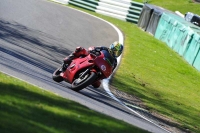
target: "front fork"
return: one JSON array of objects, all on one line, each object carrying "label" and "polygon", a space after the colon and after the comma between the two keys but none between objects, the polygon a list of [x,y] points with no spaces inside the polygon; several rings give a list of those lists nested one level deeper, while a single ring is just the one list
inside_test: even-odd
[{"label": "front fork", "polygon": [[91,69],[92,68],[87,68],[89,69],[85,69],[87,70],[85,71],[81,74],[79,78],[81,78],[85,77],[85,75],[89,73]]}]

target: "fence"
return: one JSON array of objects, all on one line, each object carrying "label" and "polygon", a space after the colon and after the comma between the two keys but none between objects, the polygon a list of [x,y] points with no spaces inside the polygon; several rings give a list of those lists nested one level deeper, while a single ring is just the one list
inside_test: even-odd
[{"label": "fence", "polygon": [[156,38],[166,43],[166,44],[180,55],[190,64],[200,71],[200,27],[197,26],[185,20],[185,19],[178,15],[172,12],[162,8],[153,5],[145,4],[138,22],[138,26],[140,27],[147,32],[151,33]]},{"label": "fence", "polygon": [[92,0],[53,0],[63,4],[69,4],[83,8],[89,10],[93,11],[97,13],[109,16],[122,20],[130,22],[137,24],[138,22],[139,17],[144,4],[137,2],[133,2],[130,0],[98,0],[100,1]]}]

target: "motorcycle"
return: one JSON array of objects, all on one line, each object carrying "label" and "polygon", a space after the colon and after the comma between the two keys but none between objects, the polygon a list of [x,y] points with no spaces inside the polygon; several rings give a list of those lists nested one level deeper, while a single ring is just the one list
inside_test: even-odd
[{"label": "motorcycle", "polygon": [[75,91],[78,91],[85,88],[86,87],[95,83],[96,82],[105,78],[108,78],[112,73],[113,66],[112,65],[114,60],[113,59],[113,58],[108,51],[104,50],[100,51],[94,51],[90,52],[87,56],[84,57],[82,56],[78,58],[73,59],[69,65],[67,67],[65,71],[63,71],[63,66],[62,66],[55,70],[55,71],[52,76],[53,80],[57,82],[61,82],[63,81],[67,82],[71,84],[71,89]]}]

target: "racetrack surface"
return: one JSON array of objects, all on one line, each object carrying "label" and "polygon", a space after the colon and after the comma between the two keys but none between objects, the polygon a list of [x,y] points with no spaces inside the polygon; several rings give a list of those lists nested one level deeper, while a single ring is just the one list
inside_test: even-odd
[{"label": "racetrack surface", "polygon": [[78,46],[82,46],[86,48],[90,46],[107,46],[118,39],[118,35],[114,28],[107,23],[94,17],[64,6],[55,3],[42,0],[1,0],[0,3],[0,71],[16,77],[49,91],[56,93],[61,96],[78,102],[94,110],[127,122],[131,124],[152,132],[159,133],[167,132],[162,129],[132,113],[128,110],[116,102],[100,89],[93,89],[92,87],[88,87],[78,93],[70,90],[70,85],[66,83],[57,83],[52,80],[52,74],[55,69],[60,66],[64,57],[69,54]]}]

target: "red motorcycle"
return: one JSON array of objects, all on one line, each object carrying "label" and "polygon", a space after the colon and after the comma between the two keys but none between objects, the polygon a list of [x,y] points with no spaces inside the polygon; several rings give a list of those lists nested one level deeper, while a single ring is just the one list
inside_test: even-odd
[{"label": "red motorcycle", "polygon": [[83,57],[80,57],[72,60],[72,62],[68,65],[66,70],[64,72],[61,66],[54,72],[52,77],[54,81],[58,82],[65,81],[71,84],[72,91],[73,90],[78,91],[94,83],[99,80],[101,80],[110,76],[112,72],[113,67],[112,66],[114,60],[113,59],[113,58],[108,51],[104,50],[100,51],[96,51],[90,52],[87,56]]}]

